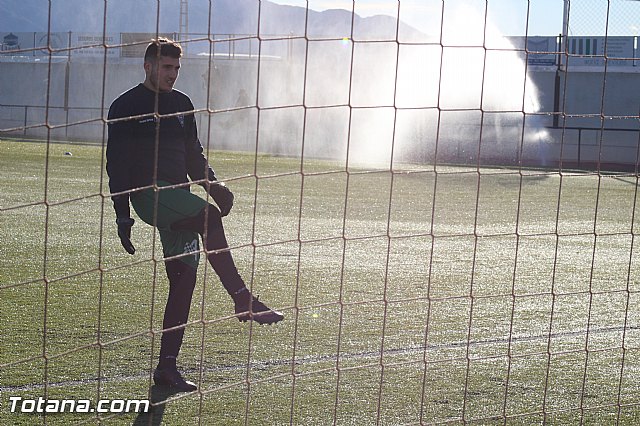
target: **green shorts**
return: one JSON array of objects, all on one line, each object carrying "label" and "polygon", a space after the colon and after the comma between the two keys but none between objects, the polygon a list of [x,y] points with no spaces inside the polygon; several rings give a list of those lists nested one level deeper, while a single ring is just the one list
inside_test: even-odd
[{"label": "green shorts", "polygon": [[177,231],[170,229],[175,222],[196,216],[208,205],[207,201],[183,189],[177,188],[168,188],[164,189],[161,187],[171,185],[165,182],[158,182],[159,188],[157,192],[150,188],[131,194],[131,202],[136,213],[145,223],[157,227],[159,232],[165,258],[183,255],[179,259],[192,267],[197,268],[199,261],[199,234],[194,231]]}]

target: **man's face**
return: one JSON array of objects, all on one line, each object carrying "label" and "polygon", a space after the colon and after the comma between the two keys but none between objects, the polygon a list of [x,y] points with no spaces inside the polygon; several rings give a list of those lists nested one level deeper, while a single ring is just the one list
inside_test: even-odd
[{"label": "man's face", "polygon": [[173,86],[178,77],[180,66],[180,59],[166,56],[161,56],[155,61],[145,62],[144,66],[147,76],[147,81],[154,90],[161,92],[170,92],[173,88]]}]

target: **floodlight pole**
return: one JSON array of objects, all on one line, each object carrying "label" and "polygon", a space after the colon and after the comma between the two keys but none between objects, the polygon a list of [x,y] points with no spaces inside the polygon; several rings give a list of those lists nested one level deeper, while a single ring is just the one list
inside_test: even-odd
[{"label": "floodlight pole", "polygon": [[561,87],[562,75],[566,70],[566,66],[568,47],[570,0],[564,0],[563,19],[562,30],[559,36],[559,48],[556,72],[554,86],[554,104],[553,127],[558,128],[560,124],[561,106]]},{"label": "floodlight pole", "polygon": [[[186,41],[188,38],[188,0],[180,0],[180,13],[179,30],[179,34],[180,42]],[[187,50],[187,42],[182,47],[186,56]]]},{"label": "floodlight pole", "polygon": [[561,41],[560,45],[561,49],[559,65],[560,68],[564,69],[567,67],[565,62],[567,58],[568,46],[569,23],[570,5],[571,0],[564,0],[563,20],[562,29]]}]

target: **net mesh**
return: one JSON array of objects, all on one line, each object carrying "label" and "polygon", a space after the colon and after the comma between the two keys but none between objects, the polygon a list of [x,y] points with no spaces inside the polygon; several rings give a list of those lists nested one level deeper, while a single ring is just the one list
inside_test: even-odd
[{"label": "net mesh", "polygon": [[[27,420],[47,424],[111,422],[233,424],[426,424],[459,422],[546,423],[633,423],[638,420],[638,264],[635,234],[639,134],[637,108],[621,88],[630,87],[632,57],[622,48],[623,63],[588,72],[575,62],[556,75],[560,57],[582,59],[590,53],[561,51],[555,34],[544,40],[527,32],[542,3],[530,0],[514,14],[523,37],[507,37],[495,24],[504,1],[378,2],[387,18],[370,12],[373,2],[342,2],[343,13],[316,2],[298,2],[290,9],[266,1],[242,1],[243,23],[234,35],[218,31],[226,2],[156,2],[142,21],[147,33],[116,33],[114,2],[96,2],[92,11],[101,11],[102,34],[54,33],[52,24],[63,19],[61,2],[46,2],[49,32],[4,36],[2,67],[22,75],[0,104],[3,193],[0,197],[0,305],[4,322],[0,356],[1,421],[22,422],[19,411],[38,412],[37,399],[108,401],[111,411],[41,413]],[[179,364],[185,376],[199,384],[197,393],[174,394],[152,385],[167,292],[160,241],[151,227],[134,226],[135,258],[126,255],[117,241],[104,161],[108,106],[116,95],[141,80],[141,56],[150,38],[162,35],[180,40],[186,49],[178,87],[193,97],[200,137],[212,166],[236,193],[236,206],[224,223],[238,267],[253,292],[287,316],[278,326],[237,325],[230,302],[207,264],[202,263]],[[571,1],[571,35],[602,36],[599,23],[577,28],[584,2]],[[149,399],[155,409],[136,414],[112,402]],[[575,96],[573,82],[596,84],[589,97]],[[171,34],[165,16],[180,13],[180,34]],[[425,34],[402,22],[419,17],[430,24]],[[608,1],[606,9],[635,8],[635,2]],[[630,36],[624,25],[608,35]],[[8,397],[21,397],[14,411]]]}]

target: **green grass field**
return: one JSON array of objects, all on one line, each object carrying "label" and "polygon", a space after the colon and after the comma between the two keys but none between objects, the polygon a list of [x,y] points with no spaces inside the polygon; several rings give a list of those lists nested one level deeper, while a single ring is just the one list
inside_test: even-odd
[{"label": "green grass field", "polygon": [[[159,242],[151,228],[138,220],[132,234],[138,253],[130,257],[118,244],[100,146],[24,143],[2,140],[0,144],[0,319],[0,424],[116,424],[221,425],[254,424],[339,425],[463,423],[482,424],[637,424],[640,420],[640,284],[636,176],[506,169],[412,166],[389,172],[344,167],[336,163],[213,151],[209,161],[236,194],[236,206],[224,223],[239,269],[261,299],[285,312],[286,320],[275,326],[252,326],[233,319],[232,305],[211,269],[203,261],[179,364],[187,377],[200,383],[201,393],[169,395],[149,385],[156,359],[167,287]],[[9,411],[9,397],[60,399],[152,399],[160,402],[151,414],[17,414]]]}]

